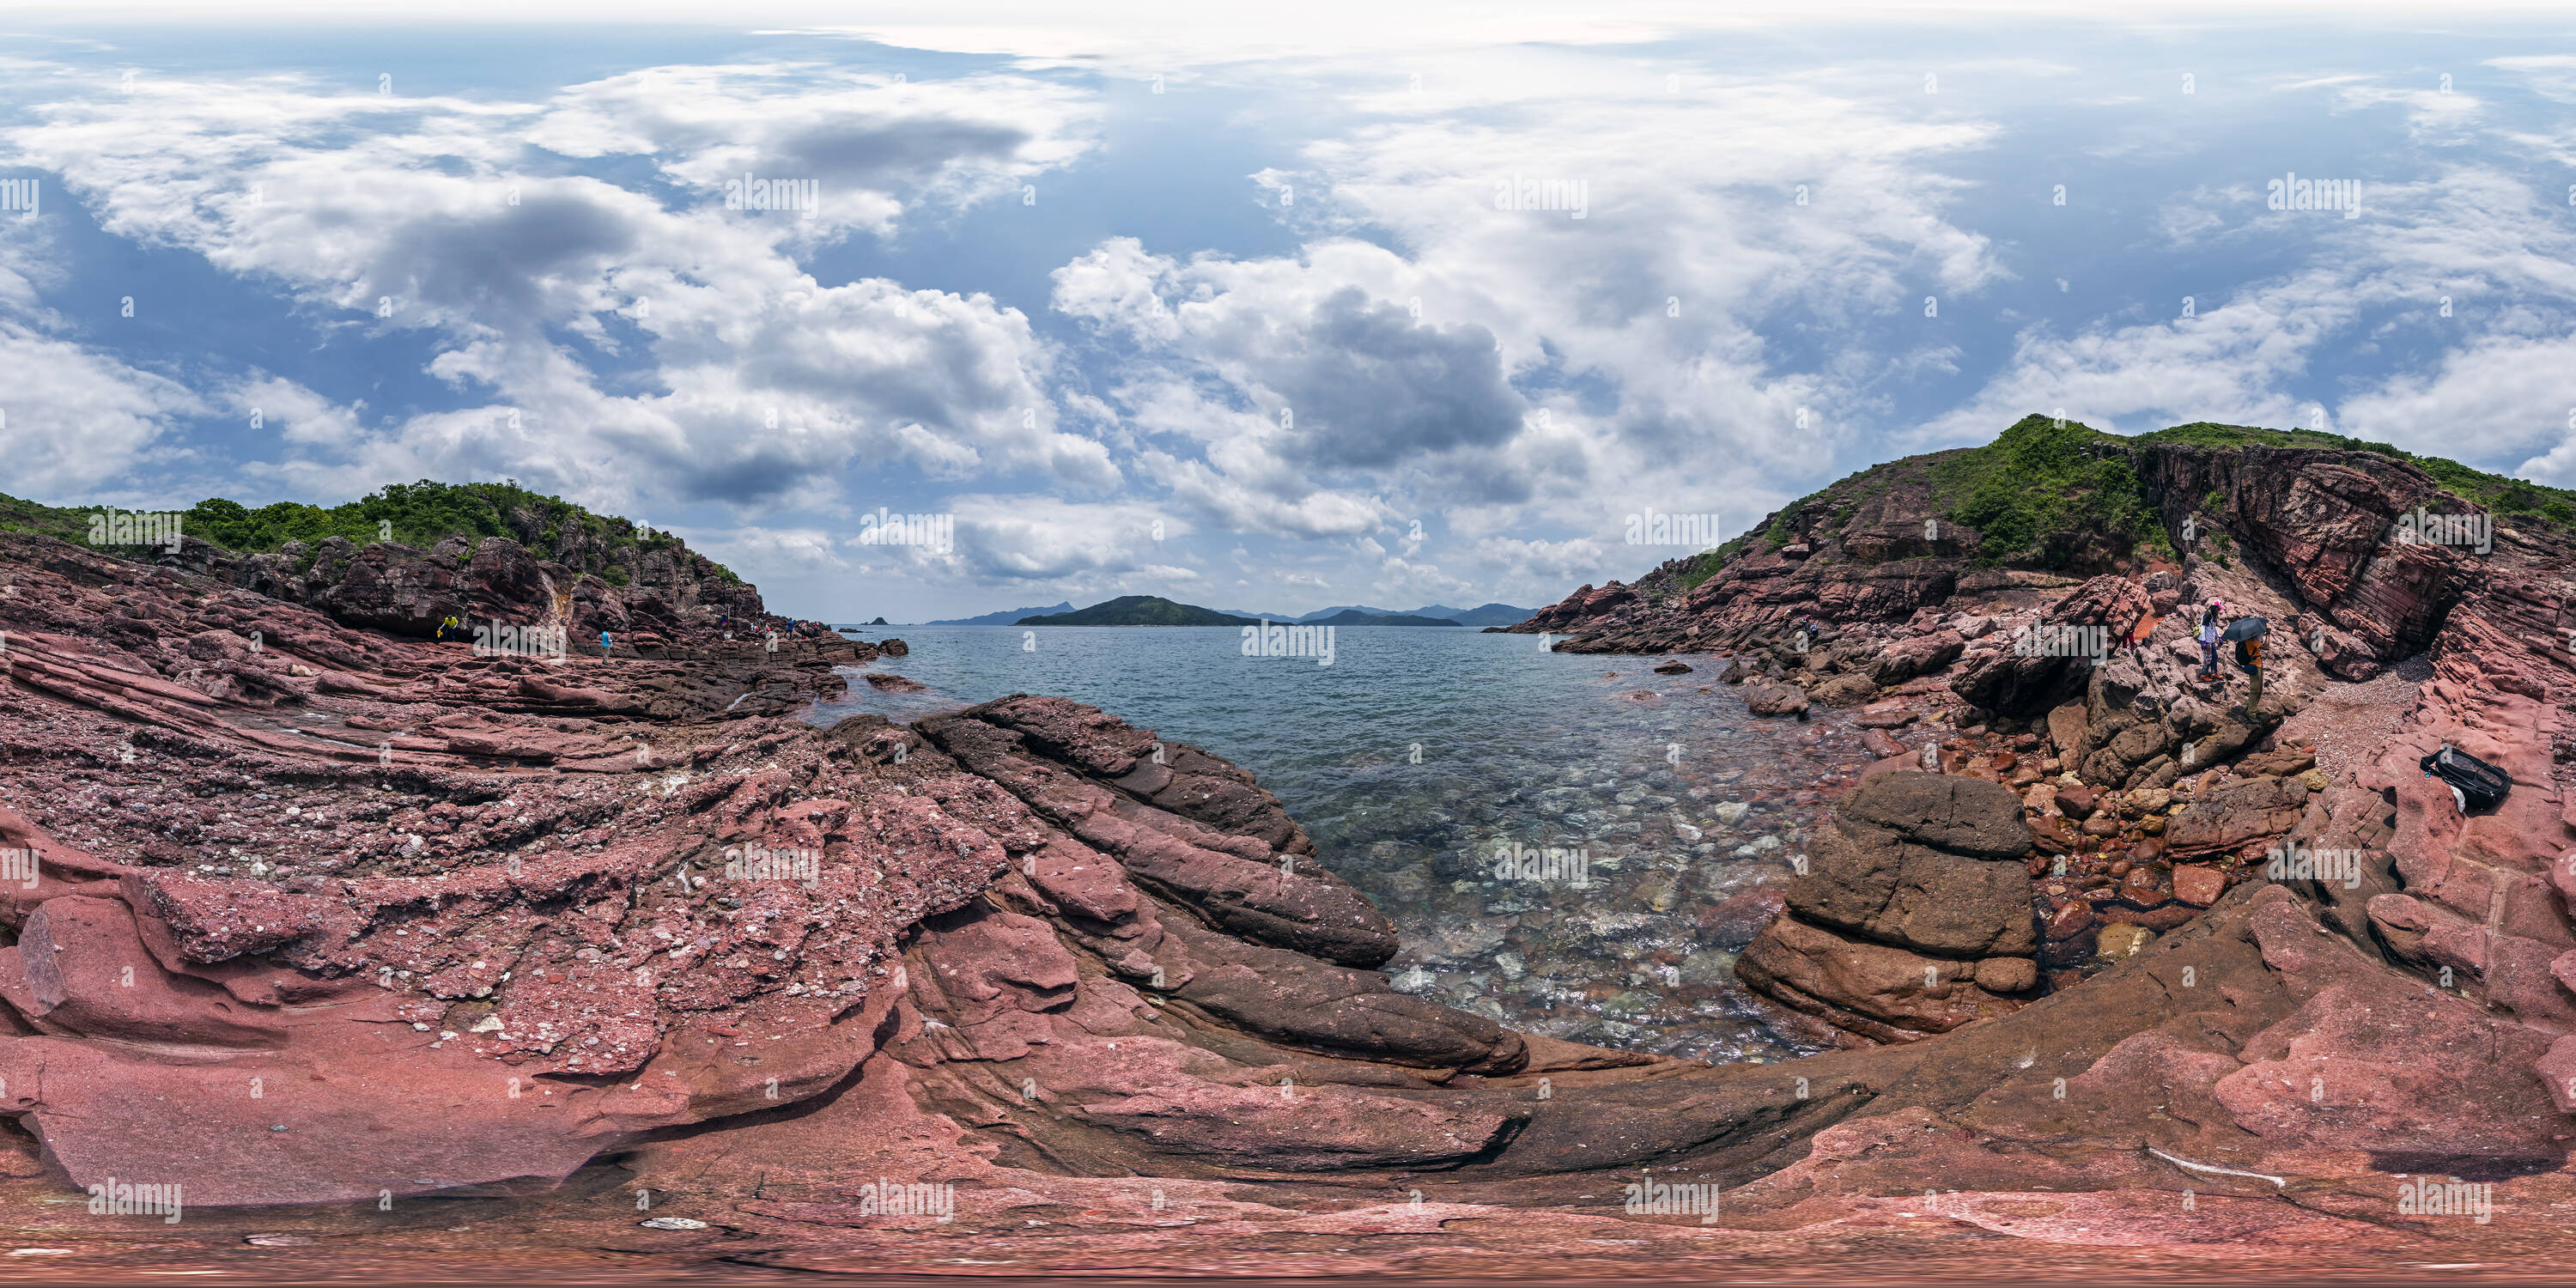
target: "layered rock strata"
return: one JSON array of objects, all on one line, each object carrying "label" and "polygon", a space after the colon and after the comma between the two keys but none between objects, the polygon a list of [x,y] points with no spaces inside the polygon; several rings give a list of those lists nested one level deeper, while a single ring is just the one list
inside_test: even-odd
[{"label": "layered rock strata", "polygon": [[[1945,1246],[1959,1233],[2307,1264],[2322,1254],[2454,1261],[2542,1230],[2566,1193],[2556,872],[2533,857],[2568,838],[2565,798],[2512,721],[2553,732],[2564,667],[2525,663],[2523,693],[2483,667],[2444,670],[2407,745],[2447,733],[2510,767],[2521,785],[2506,813],[2460,822],[2420,779],[2312,794],[2296,826],[2318,841],[2369,837],[2393,794],[2392,867],[2353,892],[2253,880],[2073,989],[2016,989],[2038,931],[2001,913],[2047,858],[1991,782],[1890,771],[1854,789],[1789,916],[1847,944],[1906,954],[1997,1000],[1930,1040],[1875,1044],[1784,1065],[1707,1066],[1558,1043],[1399,994],[1380,971],[1393,935],[1250,776],[1215,757],[1065,700],[1016,697],[902,726],[863,716],[820,731],[778,716],[806,696],[838,692],[847,646],[678,664],[576,657],[556,666],[385,637],[210,579],[21,539],[0,563],[0,846],[34,862],[0,908],[0,1112],[21,1130],[7,1171],[30,1197],[115,1179],[177,1185],[229,1243],[418,1247],[469,1210],[518,1248],[611,1248],[655,1266],[949,1272],[963,1259],[1040,1272],[1433,1274],[1657,1269]],[[2500,1225],[2435,1229],[2394,1219],[2400,1187],[2422,1172],[2489,1178]],[[1658,1202],[1656,1185],[1722,1189],[1720,1210]],[[203,1208],[328,1203],[236,1220]],[[262,638],[247,656],[206,633]]]}]

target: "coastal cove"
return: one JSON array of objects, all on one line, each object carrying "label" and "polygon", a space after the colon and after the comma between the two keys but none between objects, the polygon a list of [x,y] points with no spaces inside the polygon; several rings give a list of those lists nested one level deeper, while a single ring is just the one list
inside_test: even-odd
[{"label": "coastal cove", "polygon": [[[1021,692],[1064,696],[1114,713],[1170,742],[1194,744],[1250,770],[1313,837],[1323,864],[1364,891],[1397,927],[1404,947],[1386,967],[1400,989],[1545,1036],[1716,1061],[1783,1058],[1817,1049],[1781,1009],[1742,991],[1733,978],[1734,955],[1773,910],[1800,845],[1830,803],[1822,790],[1869,759],[1845,713],[1819,711],[1809,724],[1748,717],[1739,689],[1716,683],[1723,661],[1692,657],[1693,674],[1652,675],[1652,659],[1592,658],[1544,650],[1537,638],[1438,628],[1374,628],[1340,631],[1331,667],[1303,658],[1243,657],[1238,629],[903,627],[912,654],[865,664],[927,686],[927,692],[878,691],[854,668],[847,698],[816,704],[803,718],[821,726],[864,711],[901,721]],[[1548,875],[1496,877],[1496,855],[1567,851]],[[1585,885],[1574,886],[1566,861],[1581,850]]]}]

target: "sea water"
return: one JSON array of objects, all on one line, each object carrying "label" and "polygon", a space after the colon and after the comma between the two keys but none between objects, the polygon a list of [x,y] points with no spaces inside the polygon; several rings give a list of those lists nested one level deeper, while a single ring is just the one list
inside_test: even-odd
[{"label": "sea water", "polygon": [[1753,891],[1782,884],[1830,802],[1820,793],[1867,759],[1850,724],[1830,712],[1809,723],[1748,717],[1736,688],[1716,682],[1723,660],[1691,656],[1692,674],[1652,675],[1659,658],[1586,656],[1546,651],[1538,637],[1446,628],[1340,628],[1329,666],[1312,657],[1247,656],[1238,628],[905,627],[862,632],[862,638],[903,637],[911,654],[868,664],[929,686],[929,693],[879,693],[853,674],[849,698],[808,712],[817,725],[866,711],[902,721],[1014,693],[1058,695],[1096,706],[1167,741],[1194,744],[1251,771],[1313,838],[1319,862],[1363,890],[1396,924],[1405,947],[1385,968],[1402,990],[1483,1014],[1522,1031],[1628,1049],[1723,1060],[1784,1058],[1816,1047],[1773,1024],[1783,1013],[1743,991],[1732,972]]}]

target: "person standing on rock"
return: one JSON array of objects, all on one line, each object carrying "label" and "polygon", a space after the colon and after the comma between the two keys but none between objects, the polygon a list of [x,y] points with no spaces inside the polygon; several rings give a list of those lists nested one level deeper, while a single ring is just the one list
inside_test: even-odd
[{"label": "person standing on rock", "polygon": [[600,636],[600,644],[602,648],[604,661],[609,657],[613,648],[611,633],[603,629]]},{"label": "person standing on rock", "polygon": [[2249,718],[2258,712],[2263,690],[2264,678],[2261,662],[2264,638],[2260,635],[2238,641],[2237,658],[2239,666],[2250,676],[2251,686],[2247,707]]},{"label": "person standing on rock", "polygon": [[2214,598],[2207,603],[2199,625],[2197,638],[2203,657],[2203,665],[2195,680],[2200,683],[2213,683],[2221,678],[2218,649],[2222,627],[2223,604],[2221,600]]},{"label": "person standing on rock", "polygon": [[2145,648],[2161,618],[2151,611],[2141,616],[2125,637],[2124,642],[2132,658],[2137,660],[2143,668]]}]

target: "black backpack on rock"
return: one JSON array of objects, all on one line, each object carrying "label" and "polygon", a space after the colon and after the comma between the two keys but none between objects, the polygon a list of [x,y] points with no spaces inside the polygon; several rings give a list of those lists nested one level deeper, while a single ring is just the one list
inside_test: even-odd
[{"label": "black backpack on rock", "polygon": [[2446,743],[2437,751],[2420,759],[2419,766],[2426,775],[2439,778],[2451,787],[2463,814],[2473,809],[2491,808],[2504,800],[2511,787],[2510,776],[2500,769],[2454,748]]}]

